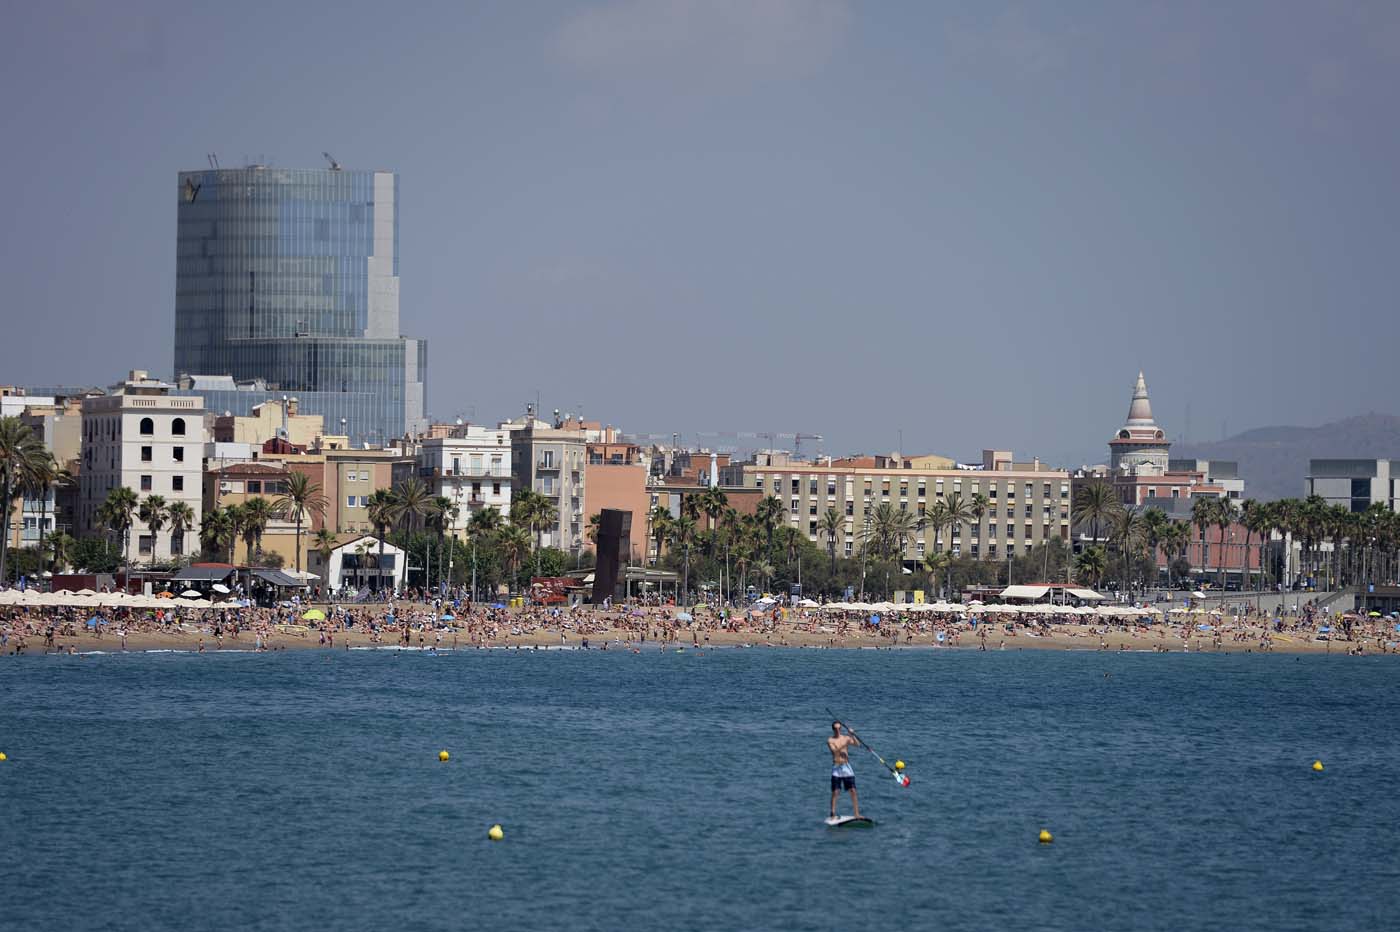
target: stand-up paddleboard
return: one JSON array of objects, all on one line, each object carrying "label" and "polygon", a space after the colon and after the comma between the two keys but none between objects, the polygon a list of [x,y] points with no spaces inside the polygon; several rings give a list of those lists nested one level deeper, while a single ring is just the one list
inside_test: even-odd
[{"label": "stand-up paddleboard", "polygon": [[844,816],[830,817],[824,820],[825,824],[830,827],[850,827],[854,828],[867,827],[872,827],[876,823],[871,819],[866,817]]}]

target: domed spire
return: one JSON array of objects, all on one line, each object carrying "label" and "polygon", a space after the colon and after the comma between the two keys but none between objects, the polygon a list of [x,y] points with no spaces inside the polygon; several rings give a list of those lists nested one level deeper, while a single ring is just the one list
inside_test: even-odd
[{"label": "domed spire", "polygon": [[1140,371],[1135,386],[1128,416],[1127,425],[1131,427],[1143,427],[1155,425],[1143,372]]}]

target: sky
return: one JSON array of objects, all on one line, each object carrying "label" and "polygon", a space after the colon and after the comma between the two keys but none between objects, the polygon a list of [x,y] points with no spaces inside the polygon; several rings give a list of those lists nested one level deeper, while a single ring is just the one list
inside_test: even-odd
[{"label": "sky", "polygon": [[1392,96],[1400,81],[1400,6],[1390,2],[847,2],[843,0],[598,0],[594,2],[326,2],[210,4],[49,0],[11,8],[0,36],[1,169],[9,180],[0,241],[4,335],[0,342],[0,384],[108,384],[133,367],[172,375],[176,172],[219,163],[319,167],[325,150],[346,166],[399,171],[403,331],[429,340],[429,413],[493,424],[535,400],[640,433],[720,431],[822,434],[821,452],[937,452],[975,460],[986,446],[1071,465],[1103,459],[1141,368],[1168,436],[1204,440],[1267,424],[1310,424],[1369,411],[1395,412],[1395,271],[1400,225],[1400,132]]}]

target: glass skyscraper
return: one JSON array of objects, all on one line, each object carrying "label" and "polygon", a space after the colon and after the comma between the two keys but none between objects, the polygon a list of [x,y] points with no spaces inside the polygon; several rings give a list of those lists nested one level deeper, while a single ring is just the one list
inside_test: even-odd
[{"label": "glass skyscraper", "polygon": [[260,401],[295,395],[302,413],[324,415],[326,433],[348,433],[353,444],[378,443],[425,427],[426,342],[403,337],[399,330],[398,176],[393,172],[251,167],[179,173],[175,354],[175,376],[230,376],[238,382],[261,381],[266,391],[230,391],[208,405],[242,414]]}]

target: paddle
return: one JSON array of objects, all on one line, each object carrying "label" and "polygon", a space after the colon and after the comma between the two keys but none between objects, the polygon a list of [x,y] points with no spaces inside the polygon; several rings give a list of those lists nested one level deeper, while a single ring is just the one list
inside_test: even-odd
[{"label": "paddle", "polygon": [[891,774],[900,785],[907,788],[910,784],[908,776],[888,763],[878,752],[869,745],[842,719],[831,712],[828,707],[828,714],[832,721],[840,722],[849,734],[856,739],[859,745],[871,753]]}]

